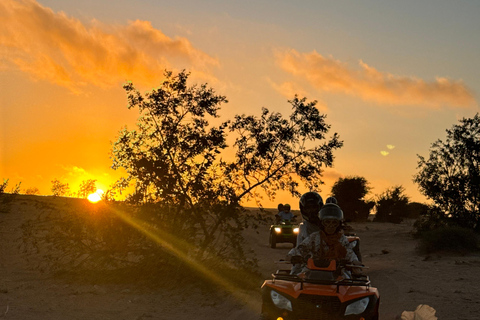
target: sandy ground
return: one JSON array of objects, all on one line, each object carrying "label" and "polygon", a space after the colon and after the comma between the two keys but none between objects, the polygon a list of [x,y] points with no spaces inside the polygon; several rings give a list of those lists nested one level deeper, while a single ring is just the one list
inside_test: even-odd
[{"label": "sandy ground", "polygon": [[[39,201],[56,201],[52,198],[20,196],[12,205],[9,212],[0,212],[0,318],[11,319],[196,319],[204,320],[227,319],[258,319],[261,305],[259,289],[214,299],[204,295],[200,289],[185,292],[153,291],[140,290],[133,285],[98,285],[92,284],[78,285],[35,270],[20,249],[22,223],[39,213],[35,203]],[[438,319],[480,319],[480,301],[478,297],[480,281],[480,255],[465,256],[448,254],[426,256],[418,255],[415,250],[416,242],[411,236],[412,221],[397,225],[371,222],[351,224],[361,239],[361,249],[364,263],[370,267],[366,272],[370,277],[373,285],[379,289],[381,297],[380,316],[381,320],[398,319],[404,310],[414,310],[421,303],[435,308]],[[291,244],[278,244],[275,250],[268,246],[268,224],[256,231],[252,230],[246,231],[248,242],[255,251],[259,260],[260,270],[266,279],[277,268],[275,261],[282,259],[291,248]]]}]

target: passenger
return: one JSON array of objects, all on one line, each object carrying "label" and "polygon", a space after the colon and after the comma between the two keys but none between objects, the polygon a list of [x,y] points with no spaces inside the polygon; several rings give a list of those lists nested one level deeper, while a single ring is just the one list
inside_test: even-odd
[{"label": "passenger", "polygon": [[284,206],[283,204],[283,211],[279,212],[278,214],[281,221],[289,221],[294,220],[295,216],[294,215],[291,211],[291,208],[289,204],[285,204]]},{"label": "passenger", "polygon": [[[304,271],[308,258],[319,259],[344,260],[353,264],[359,264],[358,259],[353,250],[353,246],[349,242],[347,238],[343,233],[342,229],[343,217],[343,212],[337,204],[329,203],[323,206],[318,215],[320,223],[320,230],[312,233],[304,240],[289,252],[287,256],[287,260],[291,261],[294,266],[291,273],[298,274]],[[353,273],[361,274],[361,269],[355,268]],[[298,268],[297,264],[301,264],[301,268]]]}]

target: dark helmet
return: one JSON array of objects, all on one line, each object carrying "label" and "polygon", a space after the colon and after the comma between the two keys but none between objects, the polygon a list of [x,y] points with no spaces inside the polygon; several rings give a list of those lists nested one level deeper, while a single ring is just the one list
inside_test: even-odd
[{"label": "dark helmet", "polygon": [[281,204],[278,204],[277,208],[279,211],[283,211],[284,207],[284,205],[280,203]]},{"label": "dark helmet", "polygon": [[291,210],[291,206],[288,204],[284,204],[283,208],[285,209],[283,210],[290,211]]},{"label": "dark helmet", "polygon": [[318,214],[319,219],[321,220],[328,219],[332,219],[336,220],[343,221],[344,217],[343,212],[340,207],[336,204],[332,203],[326,203],[321,209]]},{"label": "dark helmet", "polygon": [[299,202],[300,211],[302,216],[304,220],[308,221],[314,224],[319,224],[320,222],[318,218],[318,214],[320,210],[323,205],[323,199],[318,193],[314,192],[308,192],[303,194]]},{"label": "dark helmet", "polygon": [[338,204],[338,202],[336,198],[332,196],[327,198],[325,203],[329,203]]}]

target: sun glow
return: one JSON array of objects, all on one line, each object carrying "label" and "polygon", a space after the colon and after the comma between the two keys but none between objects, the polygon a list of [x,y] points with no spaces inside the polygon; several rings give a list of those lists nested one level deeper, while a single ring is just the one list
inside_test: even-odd
[{"label": "sun glow", "polygon": [[89,195],[88,195],[87,199],[92,203],[96,203],[100,201],[101,201],[104,191],[98,188],[96,192]]}]

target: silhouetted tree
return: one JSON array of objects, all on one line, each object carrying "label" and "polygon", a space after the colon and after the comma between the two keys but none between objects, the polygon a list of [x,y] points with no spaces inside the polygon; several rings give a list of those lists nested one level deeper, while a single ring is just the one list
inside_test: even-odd
[{"label": "silhouetted tree", "polygon": [[[199,259],[208,259],[212,257],[227,257],[241,263],[241,230],[246,225],[242,219],[240,202],[247,199],[260,200],[260,189],[273,198],[277,190],[287,190],[298,196],[299,179],[310,187],[320,184],[323,169],[333,164],[333,151],[343,145],[336,134],[328,140],[326,135],[330,127],[325,122],[325,115],[320,114],[316,106],[316,101],[310,102],[296,97],[290,101],[293,111],[289,118],[285,118],[264,108],[260,116],[237,115],[234,120],[221,123],[216,119],[217,127],[209,123],[217,117],[220,105],[227,102],[226,97],[217,94],[205,84],[198,86],[187,86],[189,74],[183,71],[176,75],[167,71],[162,85],[143,96],[130,82],[124,86],[128,94],[129,108],[138,108],[141,115],[136,130],[122,130],[112,148],[113,169],[125,169],[127,175],[116,183],[117,189],[123,190],[130,186],[135,190],[126,198],[133,203],[154,203],[158,209],[157,214],[163,217],[162,230],[190,244],[189,253]],[[227,153],[235,158],[231,162],[221,158],[221,154],[227,147],[227,131],[234,134],[233,150]]]},{"label": "silhouetted tree", "polygon": [[21,182],[17,183],[12,189],[7,192],[8,182],[9,184],[9,179],[4,179],[2,184],[1,182],[0,187],[0,212],[8,212],[10,206],[20,191]]},{"label": "silhouetted tree", "polygon": [[60,182],[58,179],[55,179],[51,181],[52,185],[51,190],[54,196],[64,196],[69,194],[70,190],[69,184]]},{"label": "silhouetted tree", "polygon": [[26,189],[24,190],[26,191],[24,191],[26,195],[39,195],[40,193],[39,189],[36,187],[31,187]]},{"label": "silhouetted tree", "polygon": [[404,218],[408,217],[408,205],[409,201],[408,197],[404,194],[405,190],[403,186],[395,186],[390,188],[389,188],[383,193],[378,196],[376,203],[376,212],[374,221],[381,222],[387,222],[398,223],[402,222]]},{"label": "silhouetted tree", "polygon": [[458,125],[446,130],[447,136],[445,141],[438,140],[431,145],[429,159],[419,156],[418,173],[414,176],[414,180],[418,185],[420,190],[427,198],[431,199],[438,208],[445,216],[449,223],[480,232],[480,148],[480,117],[478,113],[472,118],[463,118]]},{"label": "silhouetted tree", "polygon": [[365,200],[365,196],[369,193],[370,189],[367,180],[363,177],[353,176],[338,179],[331,188],[331,193],[337,200],[339,205],[343,210],[346,221],[365,221],[368,217],[370,210],[374,207],[375,203],[372,201]]},{"label": "silhouetted tree", "polygon": [[422,216],[424,216],[428,213],[429,207],[427,204],[416,202],[411,202],[409,203],[408,204],[408,218],[412,218],[417,219]]},{"label": "silhouetted tree", "polygon": [[96,179],[89,179],[81,182],[78,193],[78,197],[81,198],[86,198],[91,194],[95,192],[96,192],[97,188],[96,187]]}]

